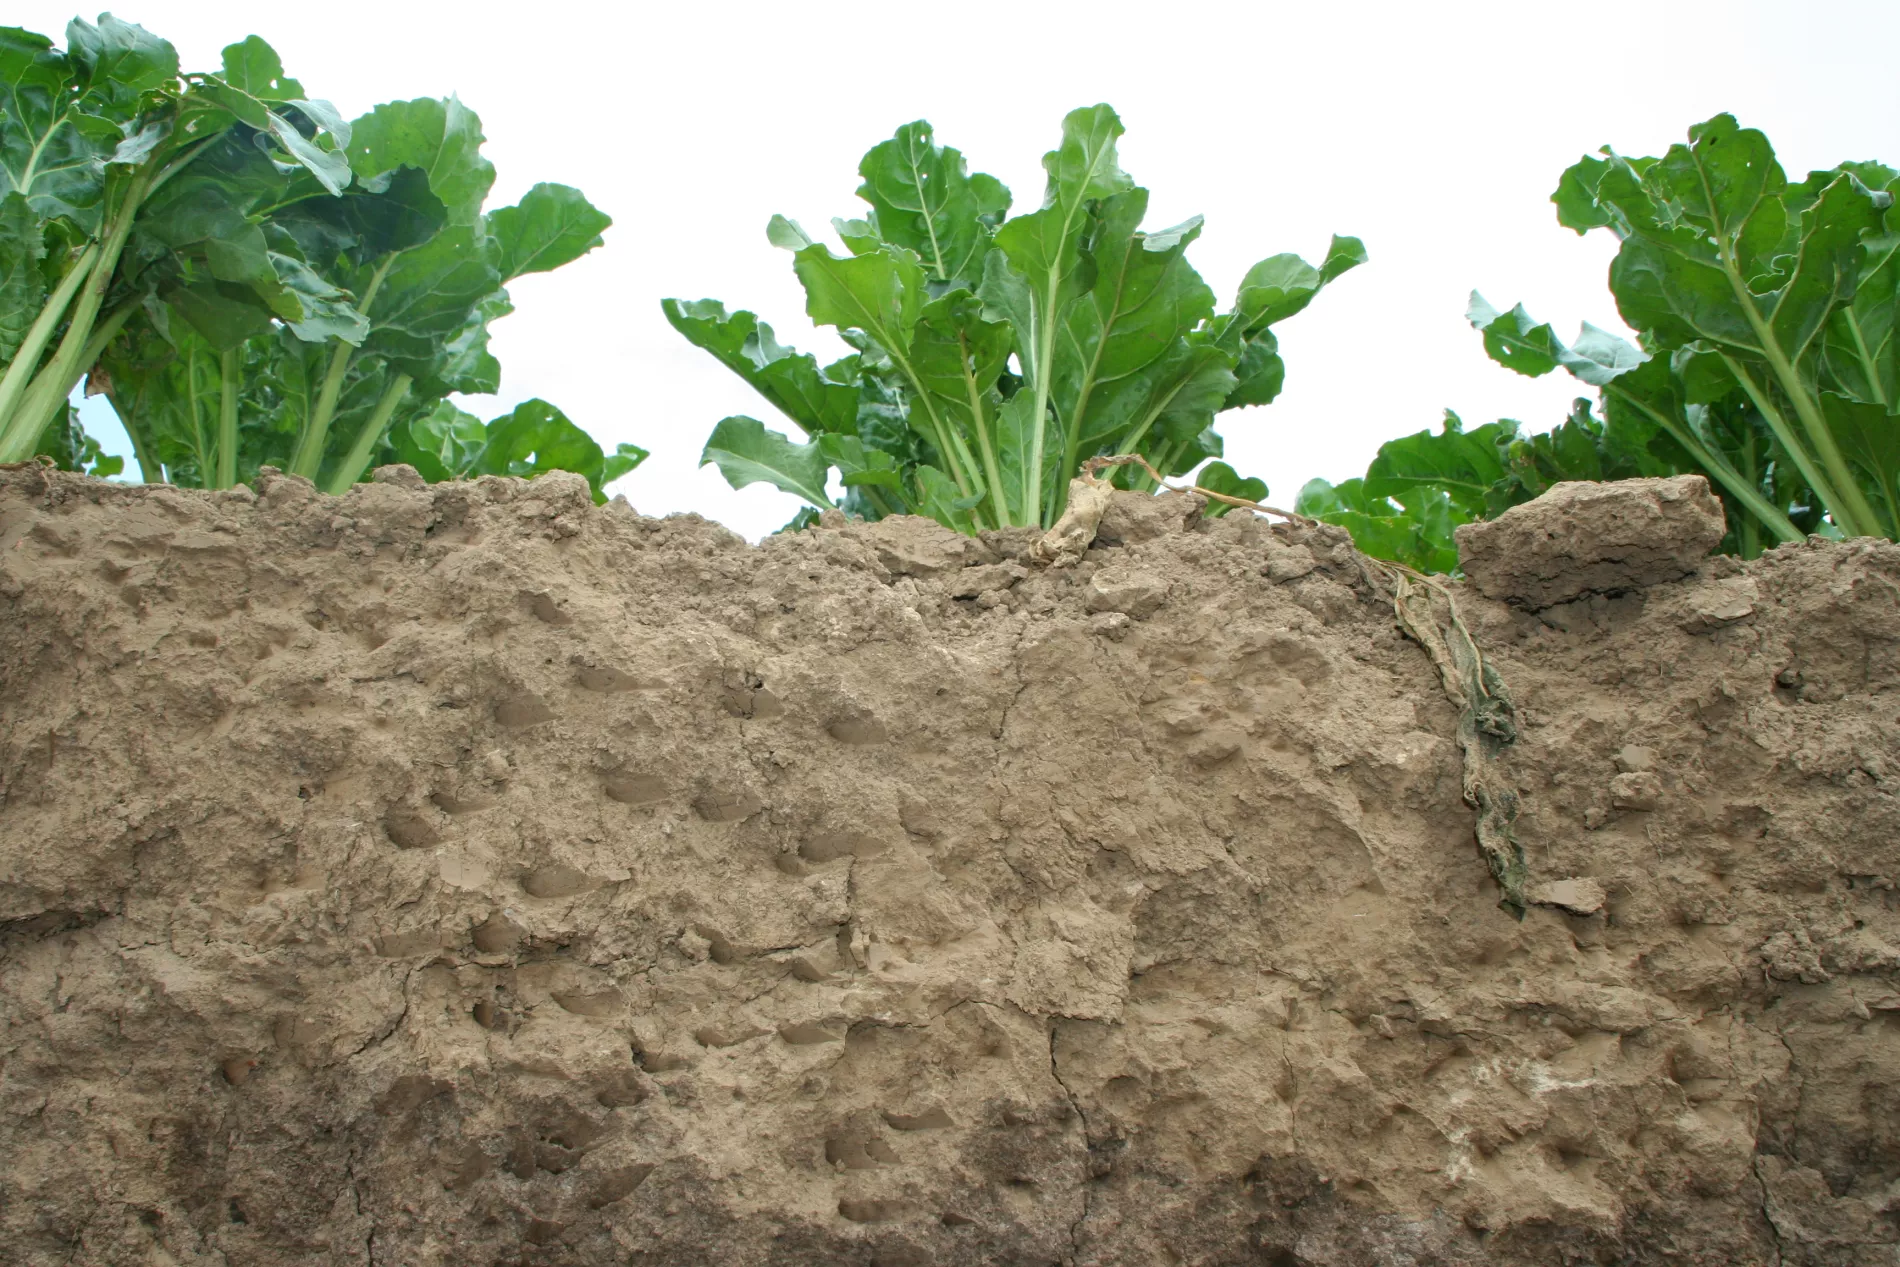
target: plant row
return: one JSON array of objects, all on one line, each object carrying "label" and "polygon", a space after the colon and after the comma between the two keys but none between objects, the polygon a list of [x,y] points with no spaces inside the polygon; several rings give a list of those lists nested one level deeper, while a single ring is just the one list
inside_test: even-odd
[{"label": "plant row", "polygon": [[[573,469],[600,490],[647,456],[632,444],[608,453],[553,406],[535,399],[485,424],[450,399],[499,390],[488,325],[511,311],[507,282],[568,264],[599,245],[610,220],[572,187],[538,184],[516,206],[484,210],[494,177],[476,115],[455,98],[390,102],[353,121],[305,91],[257,36],[226,48],[217,72],[182,73],[171,45],[110,15],[69,26],[65,50],[30,32],[0,28],[0,463],[39,454],[102,475],[119,469],[78,426],[74,389],[105,394],[130,435],[143,478],[221,489],[274,465],[340,493],[379,463],[408,462],[430,480]],[[754,387],[780,418],[727,417],[714,425],[702,456],[737,487],[765,481],[807,502],[794,527],[835,505],[863,519],[918,513],[962,531],[1055,523],[1076,473],[1092,458],[1142,457],[1110,469],[1125,488],[1183,477],[1226,496],[1261,501],[1268,489],[1222,461],[1221,414],[1274,401],[1286,380],[1275,329],[1367,256],[1357,238],[1335,236],[1318,264],[1276,253],[1250,268],[1225,308],[1186,258],[1203,222],[1144,228],[1150,194],[1119,167],[1117,114],[1102,104],[1066,117],[1038,206],[1012,215],[1012,194],[915,121],[869,151],[859,165],[861,216],[832,220],[832,243],[779,216],[767,237],[789,253],[813,323],[835,327],[850,353],[825,365],[782,344],[759,316],[709,299],[662,301],[672,326]],[[1721,114],[1659,158],[1587,157],[1564,173],[1553,197],[1562,226],[1617,236],[1609,289],[1633,343],[1586,324],[1568,345],[1520,306],[1503,313],[1474,293],[1467,315],[1494,361],[1526,376],[1566,371],[1595,393],[1541,433],[1508,418],[1467,430],[1460,419],[1385,444],[1363,477],[1300,489],[1297,511],[1348,527],[1365,552],[1431,572],[1456,570],[1455,527],[1534,497],[1556,482],[1701,472],[1729,510],[1728,549],[1746,555],[1811,534],[1900,537],[1900,222],[1893,169],[1853,162],[1790,181],[1764,136]]]}]

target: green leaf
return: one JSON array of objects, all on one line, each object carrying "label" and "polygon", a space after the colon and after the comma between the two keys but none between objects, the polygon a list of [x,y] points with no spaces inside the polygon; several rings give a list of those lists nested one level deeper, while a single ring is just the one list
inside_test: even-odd
[{"label": "green leaf", "polygon": [[1805,358],[1816,337],[1835,312],[1852,301],[1861,275],[1863,239],[1881,233],[1885,208],[1852,174],[1842,174],[1827,184],[1816,201],[1800,215],[1799,252],[1792,272],[1773,300],[1771,328],[1785,355],[1797,362]]},{"label": "green leaf", "polygon": [[1648,183],[1679,207],[1737,245],[1740,262],[1747,278],[1773,271],[1767,256],[1782,245],[1788,219],[1781,198],[1787,183],[1766,136],[1756,129],[1741,129],[1732,115],[1722,114],[1689,129],[1690,145],[1676,145],[1645,174]]},{"label": "green leaf", "polygon": [[128,22],[103,13],[97,26],[75,17],[67,27],[67,50],[82,97],[128,110],[143,94],[176,81],[180,65],[173,45]]},{"label": "green leaf", "polygon": [[1641,365],[1647,358],[1643,352],[1626,341],[1585,322],[1575,346],[1567,347],[1557,339],[1550,325],[1537,323],[1520,304],[1508,313],[1500,313],[1474,290],[1470,297],[1466,315],[1469,322],[1482,333],[1486,352],[1498,363],[1528,377],[1540,377],[1561,365],[1579,380],[1599,388]]},{"label": "green leaf", "polygon": [[1041,345],[1037,337],[1039,305],[1024,274],[1012,268],[1006,250],[993,250],[985,257],[983,279],[977,287],[977,294],[985,306],[984,317],[989,320],[1008,323],[1017,333],[1017,357],[1026,382],[1040,382],[1041,368],[1039,360]]},{"label": "green leaf", "polygon": [[1358,239],[1335,237],[1322,268],[1314,268],[1297,254],[1280,254],[1261,261],[1251,268],[1241,281],[1234,310],[1243,317],[1248,331],[1277,323],[1302,311],[1331,280],[1366,260],[1366,254]]},{"label": "green leaf", "polygon": [[1262,328],[1258,333],[1246,339],[1241,355],[1233,370],[1237,383],[1220,408],[1224,410],[1272,403],[1284,388],[1285,364],[1278,350],[1277,338],[1271,328]]},{"label": "green leaf", "polygon": [[1132,188],[1134,182],[1119,169],[1116,142],[1125,130],[1113,108],[1102,104],[1071,111],[1064,119],[1060,147],[1045,154],[1042,163],[1047,176],[1045,207],[1079,208],[1088,201],[1105,198]]},{"label": "green leaf", "polygon": [[772,245],[795,252],[812,245],[815,240],[798,224],[781,215],[774,214],[768,223],[767,238]]},{"label": "green leaf", "polygon": [[978,424],[987,424],[991,396],[1012,349],[1014,332],[1007,323],[986,320],[981,302],[967,289],[958,289],[924,307],[913,330],[909,356],[919,385],[937,399],[938,413],[955,417],[970,435]]},{"label": "green leaf", "polygon": [[331,284],[297,258],[271,251],[269,262],[283,295],[294,303],[294,310],[286,312],[286,305],[273,305],[298,338],[311,343],[333,338],[358,347],[368,336],[370,325],[367,319],[353,304],[350,296]]},{"label": "green leaf", "polygon": [[372,328],[365,346],[402,360],[425,365],[441,353],[452,339],[461,334],[475,308],[498,289],[501,277],[488,258],[478,226],[462,225],[446,229],[431,240],[398,256],[387,274],[369,314]]},{"label": "green leaf", "polygon": [[459,409],[447,400],[440,400],[425,414],[393,427],[387,444],[394,460],[414,466],[427,482],[445,482],[463,477],[487,442],[487,427],[475,416]]},{"label": "green leaf", "polygon": [[[1008,311],[1022,341],[1036,346],[1022,362],[1031,382],[1040,383],[1047,368],[1040,363],[1055,341],[1055,325],[1067,301],[1088,288],[1091,279],[1084,265],[1081,247],[1092,203],[1132,189],[1134,182],[1119,169],[1115,142],[1123,130],[1113,110],[1105,105],[1073,111],[1064,119],[1061,145],[1044,156],[1043,164],[1049,180],[1042,209],[1013,218],[998,229],[995,240],[1007,258],[1007,271],[1000,260],[986,265],[985,281],[980,290],[986,302]],[[1021,278],[1021,298],[1002,293],[1007,285],[999,275],[1011,270]]]},{"label": "green leaf", "polygon": [[605,460],[599,445],[555,407],[541,399],[531,399],[488,424],[485,444],[471,459],[465,474],[472,476],[492,474],[531,478],[557,469],[586,475],[595,493],[600,493]]},{"label": "green leaf", "polygon": [[1878,526],[1890,539],[1900,532],[1900,418],[1880,406],[1828,393],[1824,400],[1830,423],[1839,436],[1845,455],[1873,492],[1877,510],[1885,520]]},{"label": "green leaf", "polygon": [[498,252],[497,265],[504,281],[530,273],[551,271],[578,258],[602,244],[601,233],[612,224],[612,219],[592,206],[579,190],[563,185],[544,183],[534,186],[517,205],[500,209],[487,216],[488,229]]},{"label": "green leaf", "polygon": [[691,342],[708,351],[757,390],[809,435],[855,431],[860,389],[828,378],[810,354],[799,354],[777,343],[771,327],[746,310],[728,314],[720,302],[712,300],[686,301],[668,299],[661,302],[667,320]]},{"label": "green leaf", "polygon": [[[870,224],[879,240],[907,248],[919,256],[929,276],[940,283],[974,285],[980,278],[982,257],[989,249],[989,237],[1010,205],[1010,194],[995,178],[979,173],[972,178],[959,151],[935,145],[930,124],[921,120],[900,127],[893,138],[869,150],[858,167],[864,182],[856,192],[873,207]],[[860,234],[846,237],[848,245]]]},{"label": "green leaf", "polygon": [[[1195,485],[1215,492],[1255,502],[1264,502],[1268,494],[1268,487],[1262,479],[1240,477],[1230,465],[1224,462],[1213,462],[1202,468],[1195,478]],[[1236,508],[1226,503],[1212,501],[1203,513],[1208,517],[1218,517],[1226,514]]]},{"label": "green leaf", "polygon": [[[296,124],[274,109],[267,114],[267,130],[293,159],[313,174],[329,193],[339,196],[351,181],[353,175],[345,153],[324,148],[305,136]],[[345,131],[337,140],[347,145],[349,134]]]},{"label": "green leaf", "polygon": [[855,257],[838,257],[822,244],[815,243],[795,253],[795,270],[807,293],[807,313],[815,323],[862,330],[896,357],[907,351],[911,334],[925,299],[922,268],[913,254],[900,248],[879,250]]},{"label": "green leaf", "polygon": [[[885,243],[873,224],[867,220],[833,217],[832,226],[852,255],[858,255],[879,249]],[[810,242],[805,242],[792,249],[799,249]],[[789,237],[781,232],[778,236]]]},{"label": "green leaf", "polygon": [[650,451],[629,443],[619,443],[613,453],[604,456],[599,483],[603,487],[624,476],[640,465],[650,455]]},{"label": "green leaf", "polygon": [[[1034,407],[1036,403],[1033,392],[1019,391],[997,410],[996,427],[1000,487],[997,494],[1000,502],[1018,512],[1024,507],[1029,483],[1032,477],[1048,481],[1056,477],[1056,455],[1052,452],[1046,455],[1044,473],[1033,474]],[[1022,523],[1023,515],[1011,515],[1011,522]]]},{"label": "green leaf", "polygon": [[1297,255],[1283,254],[1258,262],[1242,280],[1233,313],[1223,318],[1218,338],[1235,356],[1236,383],[1222,409],[1268,404],[1277,397],[1284,385],[1285,368],[1271,326],[1305,309],[1327,284],[1368,259],[1359,238],[1334,236],[1320,268],[1314,268]]},{"label": "green leaf", "polygon": [[1232,353],[1217,340],[1197,332],[1191,337],[1177,340],[1164,355],[1138,373],[1104,385],[1093,397],[1080,449],[1093,455],[1104,439],[1112,439],[1115,451],[1141,453],[1159,465],[1169,466],[1163,451],[1170,446],[1186,446],[1212,425],[1216,413],[1226,407],[1237,387]]},{"label": "green leaf", "polygon": [[226,83],[261,101],[285,102],[294,101],[304,96],[304,89],[299,82],[286,76],[280,57],[267,42],[253,34],[242,41],[225,47],[222,54],[223,78]]},{"label": "green leaf", "polygon": [[1586,157],[1563,173],[1550,200],[1557,206],[1559,223],[1581,235],[1594,228],[1607,227],[1613,223],[1610,209],[1599,200],[1598,191],[1602,177],[1610,165],[1604,160]]},{"label": "green leaf", "polygon": [[[1064,311],[1052,369],[1052,399],[1066,430],[1076,434],[1076,450],[1129,425],[1124,412],[1131,393],[1120,388],[1139,379],[1152,382],[1154,368],[1172,354],[1177,356],[1186,336],[1214,314],[1214,294],[1184,257],[1186,248],[1200,235],[1200,217],[1157,233],[1141,233],[1138,227],[1148,205],[1148,191],[1137,188],[1104,201],[1085,248],[1093,264],[1094,286]],[[1207,413],[1207,421],[1222,402],[1216,399]]]},{"label": "green leaf", "polygon": [[832,504],[825,490],[828,467],[816,444],[797,444],[779,433],[767,430],[761,422],[745,416],[730,416],[717,423],[702,453],[700,465],[716,464],[734,489],[763,481],[823,508]]},{"label": "green leaf", "polygon": [[1424,495],[1416,509],[1402,509],[1367,493],[1362,481],[1351,478],[1335,486],[1317,478],[1303,487],[1294,506],[1297,513],[1347,528],[1357,548],[1372,557],[1400,563],[1425,573],[1450,573],[1457,569],[1457,553],[1452,533],[1458,523],[1466,521],[1441,491]]},{"label": "green leaf", "polygon": [[1322,280],[1328,284],[1351,269],[1367,262],[1368,254],[1362,241],[1356,237],[1334,235],[1325,258],[1319,270]]},{"label": "green leaf", "polygon": [[405,166],[357,182],[340,197],[296,197],[292,194],[281,195],[273,202],[290,204],[270,216],[270,225],[291,237],[306,260],[319,269],[331,269],[341,258],[358,265],[375,263],[386,256],[418,246],[438,234],[449,221],[446,206],[429,190],[428,177],[421,169]]},{"label": "green leaf", "polygon": [[180,286],[165,292],[164,299],[183,319],[217,351],[241,345],[249,339],[263,334],[270,327],[271,311],[253,302],[245,302],[250,296],[231,294],[232,288],[209,283]]},{"label": "green leaf", "polygon": [[[1891,407],[1900,403],[1900,337],[1896,337],[1900,314],[1900,233],[1888,232],[1865,239],[1863,261],[1852,303],[1836,310],[1825,333],[1821,355],[1829,385],[1854,399]],[[1896,218],[1890,209],[1888,219]]]},{"label": "green leaf", "polygon": [[1643,364],[1649,358],[1642,351],[1627,341],[1586,322],[1582,324],[1579,338],[1567,349],[1559,349],[1559,359],[1571,374],[1588,385],[1602,387]]},{"label": "green leaf", "polygon": [[1497,363],[1529,377],[1539,377],[1558,368],[1561,345],[1549,325],[1536,323],[1520,304],[1508,313],[1501,314],[1474,289],[1470,296],[1466,314],[1467,320],[1482,333],[1486,351]]},{"label": "green leaf", "polygon": [[450,225],[473,226],[479,221],[482,205],[494,181],[494,168],[479,152],[483,139],[479,118],[455,97],[444,99],[421,99],[383,104],[351,124],[350,165],[358,179],[372,178],[402,166],[416,167],[427,174],[430,190],[443,202]]},{"label": "green leaf", "polygon": [[45,277],[40,264],[45,254],[43,229],[24,195],[16,191],[0,197],[0,365],[12,360],[27,332],[38,315],[46,292]]},{"label": "green leaf", "polygon": [[903,487],[901,474],[896,461],[890,454],[867,446],[856,436],[827,434],[819,437],[816,442],[819,453],[826,463],[839,469],[842,481],[847,488],[873,486],[902,494]]},{"label": "green leaf", "polygon": [[1363,486],[1367,498],[1397,498],[1402,502],[1419,488],[1440,488],[1470,517],[1485,513],[1487,492],[1506,475],[1500,445],[1515,435],[1516,423],[1490,423],[1466,433],[1457,415],[1447,410],[1441,432],[1424,431],[1383,444],[1367,471]]},{"label": "green leaf", "polygon": [[83,122],[71,100],[77,91],[74,67],[65,55],[54,50],[46,37],[14,28],[0,27],[0,195],[17,192],[25,196],[35,214],[44,221],[64,216],[91,233],[99,228],[104,191],[104,161],[122,140],[121,124],[132,122],[130,112],[121,111],[95,128]]},{"label": "green leaf", "polygon": [[501,373],[499,362],[488,350],[488,324],[515,311],[506,290],[497,290],[481,300],[471,312],[463,326],[443,347],[441,352],[427,364],[425,373],[416,375],[416,391],[422,395],[433,398],[451,393],[492,394],[499,390]]},{"label": "green leaf", "polygon": [[978,530],[973,510],[982,498],[962,495],[953,479],[935,466],[925,465],[917,468],[915,474],[919,489],[918,505],[921,513],[956,531],[972,535]]}]

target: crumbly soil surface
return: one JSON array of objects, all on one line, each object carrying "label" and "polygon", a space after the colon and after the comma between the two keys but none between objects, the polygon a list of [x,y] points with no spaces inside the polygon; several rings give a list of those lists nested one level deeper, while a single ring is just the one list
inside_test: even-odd
[{"label": "crumbly soil surface", "polygon": [[1025,533],[964,540],[921,520],[829,526],[748,545],[714,523],[593,506],[574,477],[417,487],[395,477],[332,499],[293,478],[207,495],[0,470],[0,1262],[26,1264],[1073,1264],[1771,1264],[1860,1267],[1900,1255],[1900,547],[1814,543],[1532,613],[1458,588],[1464,619],[1517,698],[1522,735],[1496,767],[1515,791],[1534,904],[1521,922],[1500,907],[1462,797],[1456,709],[1341,535],[1232,516],[1204,522],[1190,498],[1118,499],[1077,566],[1040,565]]}]

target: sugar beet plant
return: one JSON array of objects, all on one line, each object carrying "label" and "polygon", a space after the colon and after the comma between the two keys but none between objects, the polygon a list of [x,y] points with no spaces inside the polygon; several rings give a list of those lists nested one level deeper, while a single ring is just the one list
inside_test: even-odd
[{"label": "sugar beet plant", "polygon": [[[1357,239],[1336,237],[1319,268],[1293,255],[1271,256],[1247,272],[1232,310],[1217,314],[1214,295],[1184,257],[1203,226],[1199,217],[1168,229],[1142,230],[1149,195],[1119,169],[1115,142],[1124,130],[1113,109],[1099,104],[1065,118],[1060,146],[1043,158],[1048,182],[1040,208],[1009,218],[1010,194],[995,178],[969,172],[959,151],[936,144],[928,122],[911,122],[863,157],[858,194],[870,207],[863,219],[833,220],[842,256],[782,216],[771,220],[768,238],[791,253],[813,322],[838,328],[853,354],[827,366],[782,345],[756,315],[711,301],[664,300],[665,315],[680,332],[746,380],[805,434],[798,441],[743,415],[718,422],[703,453],[736,488],[763,480],[825,508],[833,469],[846,489],[846,509],[869,518],[916,512],[961,530],[1052,523],[1063,510],[1069,481],[1086,458],[1142,453],[1165,475],[1183,474],[1222,452],[1215,414],[1275,399],[1285,376],[1273,329],[1366,255]],[[1266,487],[1214,462],[1198,478],[1206,487],[1259,499]],[[1123,466],[1117,479],[1147,484]]]},{"label": "sugar beet plant", "polygon": [[350,122],[287,76],[275,52],[255,35],[224,50],[219,72],[182,75],[174,48],[141,28],[106,15],[96,25],[74,20],[63,51],[33,32],[0,28],[0,462],[43,451],[71,464],[99,466],[66,401],[78,382],[107,395],[132,439],[144,479],[225,488],[269,462],[340,493],[378,461],[409,460],[429,478],[566,468],[586,474],[597,490],[645,455],[629,445],[610,456],[550,405],[534,400],[488,425],[454,409],[448,394],[496,392],[500,367],[486,348],[488,323],[511,311],[505,282],[567,263],[598,245],[609,220],[571,187],[538,184],[514,207],[482,212],[495,171],[481,154],[480,120],[456,99],[392,102]]},{"label": "sugar beet plant", "polygon": [[1702,472],[1724,498],[1731,526],[1727,548],[1751,558],[1769,543],[1801,540],[1807,533],[1900,537],[1900,215],[1894,207],[1900,176],[1877,162],[1844,163],[1790,182],[1765,136],[1723,114],[1691,129],[1688,141],[1659,158],[1626,158],[1609,149],[1566,170],[1553,197],[1560,223],[1580,233],[1606,228],[1622,241],[1608,278],[1619,314],[1639,336],[1635,345],[1586,324],[1568,347],[1521,307],[1501,313],[1474,293],[1468,315],[1494,361],[1532,377],[1563,368],[1600,394],[1599,418],[1584,400],[1553,433],[1526,437],[1508,420],[1465,433],[1452,419],[1444,430],[1386,444],[1363,480],[1307,486],[1298,508],[1347,525],[1368,551],[1446,570],[1455,559],[1450,527],[1534,496],[1556,480]]}]

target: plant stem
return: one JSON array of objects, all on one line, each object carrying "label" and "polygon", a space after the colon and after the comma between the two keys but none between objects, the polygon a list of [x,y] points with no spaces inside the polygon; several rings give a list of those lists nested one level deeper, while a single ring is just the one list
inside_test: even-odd
[{"label": "plant stem", "polygon": [[[906,357],[886,345],[886,350],[909,383],[913,400],[923,406],[943,460],[950,468],[949,473],[959,489],[967,497],[977,491],[970,481],[969,472],[975,468],[976,463],[961,435],[952,425],[946,424],[936,411],[930,395]],[[972,518],[979,528],[985,526],[977,509],[972,508]]]},{"label": "plant stem", "polygon": [[[1136,447],[1148,431],[1184,388],[1187,380],[1184,378],[1171,389],[1165,399],[1156,403],[1139,422],[1130,426],[1116,452],[1116,456],[1125,456],[1137,453]],[[1157,467],[1165,471],[1166,463],[1156,463]]]},{"label": "plant stem", "polygon": [[[1751,514],[1743,517],[1735,526],[1738,550],[1743,560],[1753,560],[1761,554],[1760,520]],[[1753,427],[1749,425],[1743,445],[1742,473],[1754,486],[1759,487],[1761,480],[1760,464],[1757,459],[1757,437]]]},{"label": "plant stem", "polygon": [[1784,542],[1801,542],[1805,537],[1783,511],[1765,498],[1758,487],[1749,482],[1720,454],[1705,444],[1683,423],[1662,413],[1628,392],[1612,384],[1604,390],[1651,419],[1687,450],[1695,461]]},{"label": "plant stem", "polygon": [[72,269],[47,299],[0,382],[0,460],[19,460],[8,456],[13,446],[9,442],[15,428],[17,408],[32,382],[35,371],[67,307],[97,264],[100,247],[94,244],[88,246]]},{"label": "plant stem", "polygon": [[1853,340],[1857,355],[1867,376],[1869,387],[1877,404],[1891,411],[1891,406],[1877,367],[1865,341],[1864,335],[1857,317],[1850,306],[1842,314]]},{"label": "plant stem", "polygon": [[[1872,508],[1840,449],[1818,401],[1775,343],[1767,347],[1769,362],[1794,406],[1796,413],[1836,486],[1841,501],[1830,502],[1829,508],[1848,537],[1885,535],[1878,530],[1879,518]],[[1852,523],[1842,522],[1841,510],[1845,510]]]},{"label": "plant stem", "polygon": [[362,426],[351,449],[336,469],[326,491],[334,495],[342,495],[361,477],[394,412],[408,392],[413,381],[411,375],[399,373],[392,378],[371,415]]},{"label": "plant stem", "polygon": [[[1834,497],[1823,491],[1823,484],[1809,477],[1841,531],[1848,537],[1872,535],[1879,521],[1843,457],[1819,405],[1784,352],[1770,324],[1760,312],[1741,273],[1726,226],[1720,226],[1717,241],[1722,269],[1771,369],[1791,403],[1835,489]],[[1790,445],[1790,452],[1800,462],[1806,455]],[[1760,406],[1759,394],[1751,389],[1750,394]]]},{"label": "plant stem", "polygon": [[1061,282],[1054,265],[1050,269],[1039,329],[1030,470],[1024,472],[1024,520],[1029,525],[1044,525],[1042,494],[1043,462],[1046,426],[1051,390],[1051,376],[1056,338],[1054,300]]},{"label": "plant stem", "polygon": [[96,365],[108,346],[140,306],[140,300],[134,299],[123,304],[97,325],[80,358],[81,373],[88,372]]},{"label": "plant stem", "polygon": [[[1761,385],[1757,384],[1746,367],[1724,353],[1719,353],[1728,369],[1766,421],[1778,440],[1789,453],[1797,467],[1831,513],[1839,506],[1839,497],[1829,477],[1816,465],[1814,457],[1804,448],[1781,412]],[[1849,536],[1861,535],[1850,530],[1847,522],[1837,516],[1836,522]]]},{"label": "plant stem", "polygon": [[[1161,451],[1160,460],[1154,463],[1156,469],[1166,475],[1185,449],[1189,441],[1184,440],[1165,445]],[[1148,476],[1144,473],[1143,480],[1151,480],[1154,486],[1159,488],[1160,480]]]},{"label": "plant stem", "polygon": [[[138,306],[134,300],[123,305],[97,325],[78,357],[70,362],[70,371],[58,378],[46,373],[36,377],[20,407],[20,417],[24,425],[30,425],[30,419],[38,415],[41,419],[35,434],[34,445],[64,407],[73,390],[92,367]],[[63,343],[61,353],[66,353]]]},{"label": "plant stem", "polygon": [[154,169],[148,164],[132,176],[117,210],[109,221],[107,235],[99,247],[97,257],[73,306],[68,328],[51,360],[34,376],[31,386],[19,400],[18,412],[5,420],[5,436],[0,441],[0,462],[17,461],[31,454],[45,429],[88,366],[81,359],[89,345],[95,321],[116,272],[116,266],[151,181]]},{"label": "plant stem", "polygon": [[968,349],[966,336],[960,331],[961,358],[967,396],[988,482],[992,511],[997,525],[1002,526],[1011,522],[998,462],[982,396],[977,387]]},{"label": "plant stem", "polygon": [[[315,481],[321,466],[330,426],[351,359],[356,349],[348,343],[338,340],[313,413],[307,420],[293,457],[289,473]],[[396,258],[393,252],[380,262],[365,290],[359,309],[366,317],[379,289]]]},{"label": "plant stem", "polygon": [[211,486],[217,489],[229,489],[235,484],[238,441],[238,404],[239,348],[235,346],[222,351],[220,361],[220,411],[216,478]]},{"label": "plant stem", "polygon": [[189,403],[193,447],[200,487],[210,488],[213,477],[202,419],[201,390],[199,375],[200,356],[196,347],[192,345],[186,353],[187,381],[187,399]]}]

